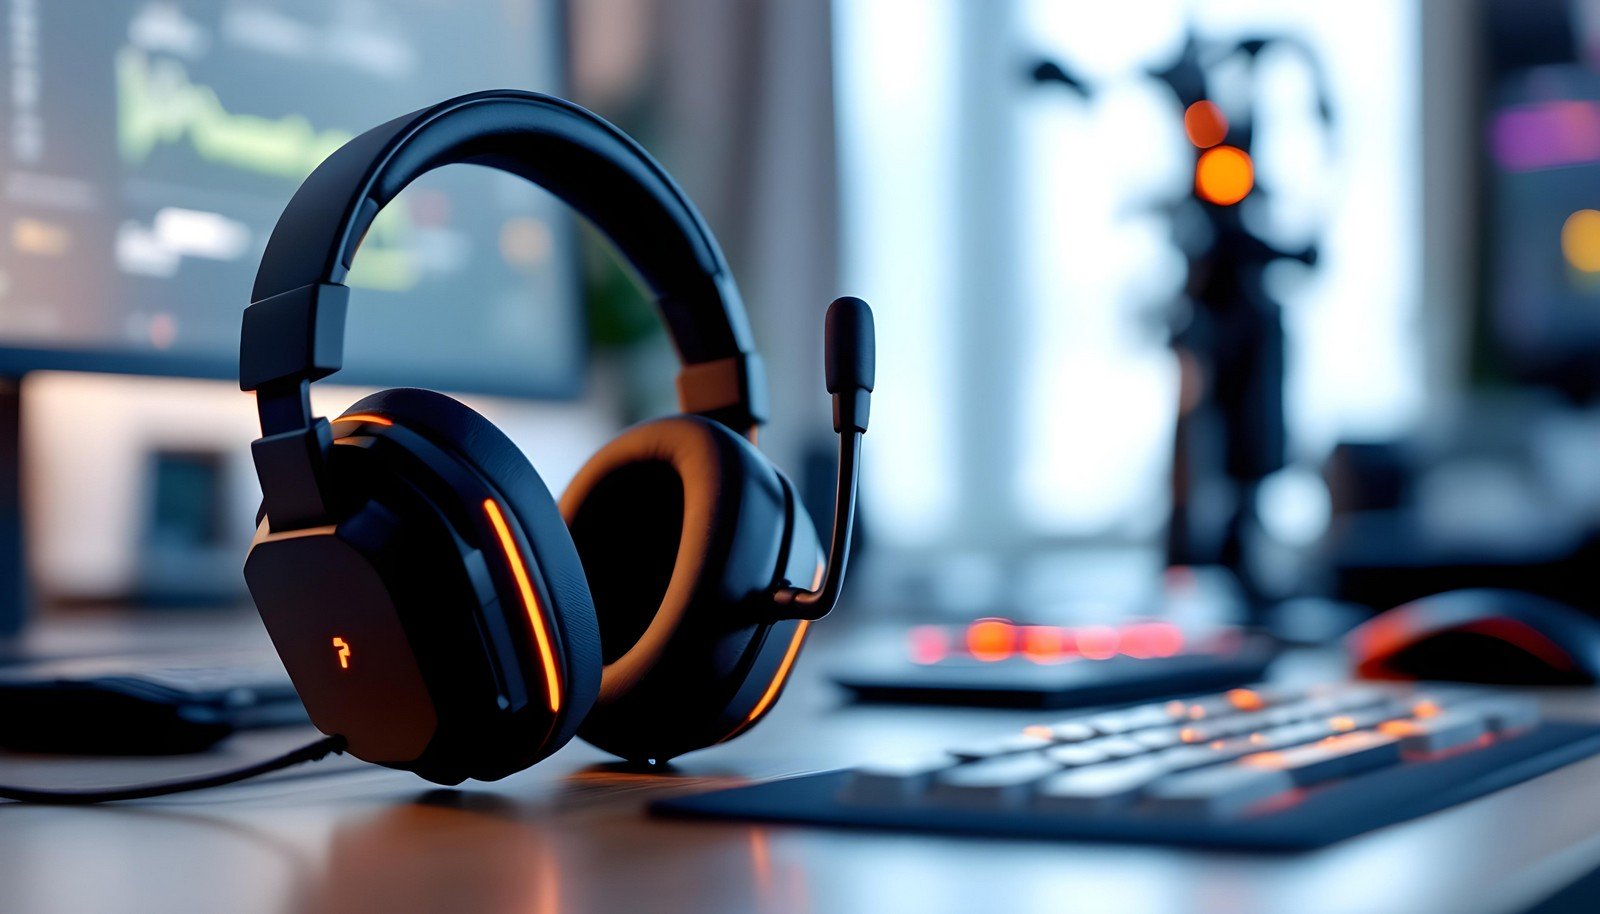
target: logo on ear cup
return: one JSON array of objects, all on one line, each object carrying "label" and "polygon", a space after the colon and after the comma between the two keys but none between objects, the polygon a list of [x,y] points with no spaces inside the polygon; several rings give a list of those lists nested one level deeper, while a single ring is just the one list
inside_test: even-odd
[{"label": "logo on ear cup", "polygon": [[337,652],[339,664],[341,669],[348,669],[352,651],[350,645],[341,637],[335,636],[332,640],[332,644]]}]

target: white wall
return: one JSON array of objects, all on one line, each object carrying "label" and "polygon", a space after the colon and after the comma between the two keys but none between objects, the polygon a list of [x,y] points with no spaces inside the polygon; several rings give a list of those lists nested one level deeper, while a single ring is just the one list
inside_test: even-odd
[{"label": "white wall", "polygon": [[[244,545],[249,540],[260,495],[249,456],[249,443],[257,434],[252,398],[227,382],[54,373],[30,375],[24,391],[24,466],[30,559],[36,584],[47,597],[108,598],[124,593],[133,582],[137,550],[145,521],[148,456],[157,449],[209,449],[229,455],[229,524]],[[608,396],[593,383],[585,400],[567,403],[530,403],[490,398],[462,397],[501,427],[528,455],[557,496],[589,455],[615,433]],[[314,402],[320,415],[335,415],[366,392],[357,388],[318,386]]]}]

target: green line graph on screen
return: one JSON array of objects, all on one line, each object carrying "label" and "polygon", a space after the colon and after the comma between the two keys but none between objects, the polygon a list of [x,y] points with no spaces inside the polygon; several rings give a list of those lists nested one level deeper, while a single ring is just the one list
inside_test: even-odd
[{"label": "green line graph on screen", "polygon": [[143,164],[160,145],[186,143],[202,160],[251,172],[299,181],[328,155],[354,135],[339,129],[319,130],[303,115],[291,114],[275,118],[228,111],[212,87],[192,82],[185,66],[178,59],[154,59],[135,47],[120,49],[116,62],[119,151],[127,164]]},{"label": "green line graph on screen", "polygon": [[[147,163],[160,146],[185,145],[206,163],[298,183],[330,154],[354,136],[350,131],[333,128],[319,129],[301,114],[273,117],[230,111],[212,87],[194,82],[180,60],[153,57],[136,47],[123,47],[115,60],[118,152],[125,165],[136,167]],[[409,243],[412,235],[408,209],[402,200],[384,209],[371,227],[348,277],[350,285],[404,292],[419,282]]]}]

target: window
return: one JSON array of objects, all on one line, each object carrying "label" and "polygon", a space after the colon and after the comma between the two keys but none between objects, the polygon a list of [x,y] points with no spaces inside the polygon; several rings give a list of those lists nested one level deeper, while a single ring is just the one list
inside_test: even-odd
[{"label": "window", "polygon": [[[1185,281],[1185,266],[1159,204],[1188,192],[1190,162],[1177,101],[1145,73],[1174,57],[1190,24],[1202,38],[1220,41],[1265,34],[1296,35],[1315,51],[1325,74],[1336,119],[1330,139],[1315,120],[1310,72],[1293,54],[1267,50],[1258,61],[1257,177],[1266,194],[1247,202],[1253,226],[1285,247],[1317,239],[1322,257],[1314,272],[1283,263],[1268,273],[1290,335],[1288,405],[1294,454],[1313,463],[1340,437],[1391,434],[1413,421],[1422,406],[1419,239],[1419,13],[1416,3],[1255,0],[1081,4],[1026,0],[986,3],[838,0],[836,15],[846,286],[861,291],[879,312],[882,365],[866,479],[866,511],[881,544],[903,548],[1123,541],[1155,543],[1164,522],[1177,382],[1164,317]],[[1028,69],[1041,56],[1059,60],[1092,87],[1087,100],[1061,86],[1033,84]],[[1221,104],[1243,75],[1223,69],[1214,81]]]}]

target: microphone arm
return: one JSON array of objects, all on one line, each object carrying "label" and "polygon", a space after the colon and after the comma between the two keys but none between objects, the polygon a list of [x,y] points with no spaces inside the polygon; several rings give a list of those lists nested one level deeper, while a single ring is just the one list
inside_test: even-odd
[{"label": "microphone arm", "polygon": [[834,430],[839,436],[838,470],[832,531],[824,575],[816,591],[793,587],[781,588],[771,596],[777,619],[818,620],[830,612],[838,601],[846,574],[853,533],[862,438],[868,426],[871,393],[875,383],[875,331],[872,313],[867,304],[859,298],[843,297],[831,303],[826,316],[825,378],[828,391],[833,395]]}]

